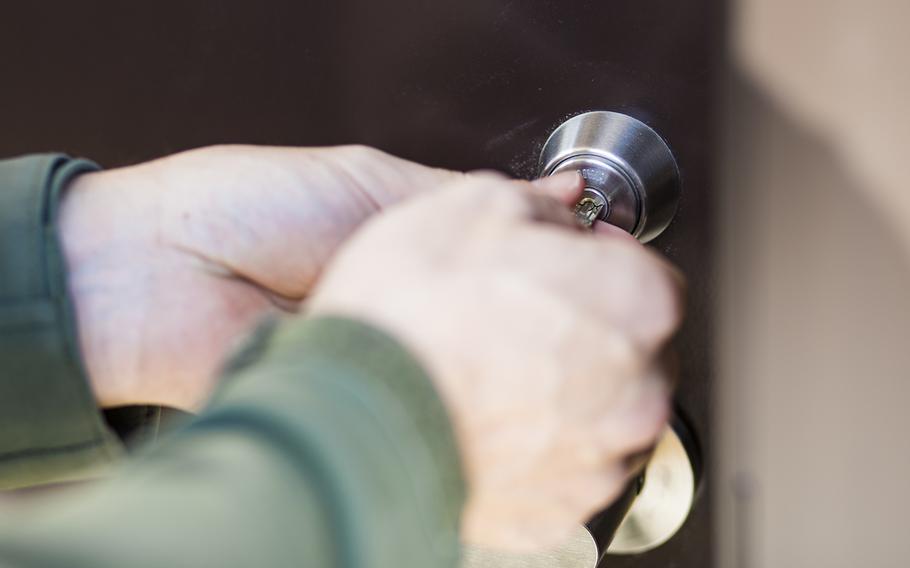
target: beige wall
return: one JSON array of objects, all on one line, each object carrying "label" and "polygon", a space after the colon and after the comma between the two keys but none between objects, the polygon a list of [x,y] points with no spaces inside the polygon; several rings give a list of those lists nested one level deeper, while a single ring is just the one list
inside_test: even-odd
[{"label": "beige wall", "polygon": [[732,0],[731,42],[734,64],[757,84],[796,125],[821,137],[844,169],[858,179],[857,190],[863,193],[910,246],[910,223],[906,222],[910,207],[910,192],[905,189],[905,180],[910,171],[907,155],[910,138],[910,34],[910,3],[905,0]]},{"label": "beige wall", "polygon": [[719,313],[715,476],[718,567],[910,567],[910,331],[910,190],[905,181],[910,175],[910,101],[910,32],[906,31],[910,2],[743,0],[734,13],[734,56],[725,89],[724,127],[720,141],[719,276],[722,290]]}]

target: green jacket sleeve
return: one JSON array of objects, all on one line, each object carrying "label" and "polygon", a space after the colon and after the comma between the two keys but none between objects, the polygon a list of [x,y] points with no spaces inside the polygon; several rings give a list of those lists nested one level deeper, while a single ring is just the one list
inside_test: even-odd
[{"label": "green jacket sleeve", "polygon": [[61,155],[41,155],[0,161],[0,489],[78,477],[113,460],[120,452],[119,444],[106,427],[88,385],[79,357],[73,314],[67,298],[64,264],[55,225],[56,207],[61,189],[75,175],[98,168],[90,162],[70,159]]},{"label": "green jacket sleeve", "polygon": [[442,403],[423,370],[399,345],[381,332],[347,319],[297,319],[266,325],[230,367],[220,394],[200,416],[109,480],[37,506],[0,511],[0,565],[23,567],[106,567],[131,568],[167,566],[445,568],[455,566],[458,557],[457,526],[465,492],[455,441]]}]

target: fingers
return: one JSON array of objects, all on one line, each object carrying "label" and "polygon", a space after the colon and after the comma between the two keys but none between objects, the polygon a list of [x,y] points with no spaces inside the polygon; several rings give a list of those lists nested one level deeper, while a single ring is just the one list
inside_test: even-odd
[{"label": "fingers", "polygon": [[[600,313],[621,329],[627,330],[631,338],[647,353],[656,353],[677,327],[682,317],[684,280],[681,273],[660,256],[645,248],[629,234],[618,228],[599,221],[594,227],[593,238],[583,234],[567,236],[561,246],[568,263],[563,267],[549,265],[543,269],[564,271],[555,278],[559,286],[577,286],[580,297],[592,311]],[[536,181],[535,189],[543,189],[549,196],[561,196],[573,204],[583,187],[583,180],[576,172],[566,173]],[[571,212],[566,208],[561,215],[548,210],[543,216],[536,207],[537,216],[531,215],[534,221],[556,221],[560,225],[578,227]],[[587,252],[580,247],[590,247]],[[625,298],[621,303],[615,298]],[[573,252],[579,256],[573,259]]]},{"label": "fingers", "polygon": [[653,370],[640,379],[626,382],[623,391],[615,402],[611,411],[604,414],[594,430],[595,444],[602,448],[607,456],[625,459],[639,452],[648,450],[652,447],[665,426],[670,414],[670,388],[662,374]]},{"label": "fingers", "polygon": [[[524,268],[535,280],[546,284],[556,293],[582,305],[585,312],[597,315],[626,333],[643,352],[649,355],[657,353],[677,327],[682,317],[684,280],[680,272],[658,255],[642,246],[633,238],[619,229],[602,223],[596,224],[594,235],[580,230],[573,213],[552,195],[572,196],[579,189],[574,173],[546,179],[546,195],[537,184],[532,191],[507,191],[507,187],[497,180],[485,180],[475,198],[488,204],[480,206],[490,210],[497,209],[497,219],[508,218],[522,227],[502,250],[512,259],[526,259],[528,264]],[[553,231],[554,225],[571,231]],[[529,184],[524,183],[515,187],[526,188]]]},{"label": "fingers", "polygon": [[682,315],[682,297],[681,284],[675,272],[658,256],[636,243],[610,237],[599,237],[583,232],[571,232],[538,223],[529,223],[516,230],[517,236],[500,250],[510,258],[526,260],[522,270],[536,282],[578,307],[584,313],[615,329],[621,330],[646,358],[657,353],[676,328]]},{"label": "fingers", "polygon": [[579,226],[570,207],[579,199],[584,185],[583,180],[577,172],[565,172],[529,182],[522,180],[510,180],[501,174],[485,170],[479,170],[465,174],[461,177],[462,185],[457,192],[463,205],[476,208],[478,213],[493,211],[511,211],[502,219],[526,220],[563,226],[574,230]]},{"label": "fingers", "polygon": [[556,175],[542,178],[529,182],[533,189],[528,195],[531,205],[531,220],[539,222],[554,224],[580,231],[582,228],[571,209],[572,205],[580,198],[584,185],[584,179],[576,172],[563,172]]},{"label": "fingers", "polygon": [[620,239],[630,243],[638,244],[638,242],[631,234],[620,228],[602,221],[596,221],[592,227],[592,232],[596,235],[603,237]]},{"label": "fingers", "polygon": [[651,446],[669,414],[669,388],[649,365],[678,320],[676,284],[664,263],[637,243],[610,233],[580,231],[569,208],[581,187],[576,175],[566,175],[535,184],[468,174],[450,188],[408,201],[372,222],[350,241],[325,276],[314,298],[311,313],[344,314],[368,321],[396,337],[427,366],[451,413],[472,490],[471,506],[466,509],[466,536],[509,542],[534,532],[528,511],[540,511],[540,526],[562,526],[562,521],[574,522],[617,495],[629,474],[628,457]]},{"label": "fingers", "polygon": [[566,350],[557,352],[561,370],[568,378],[559,400],[573,409],[572,414],[578,433],[573,438],[574,448],[584,453],[579,463],[596,464],[622,463],[630,474],[635,464],[628,461],[634,454],[650,450],[667,420],[671,389],[663,358],[651,359],[631,347],[623,330],[585,318],[571,329],[571,343]]},{"label": "fingers", "polygon": [[570,208],[580,199],[584,188],[584,180],[578,172],[574,171],[565,171],[552,176],[543,177],[530,182],[535,191],[548,196],[563,204],[565,207]]},{"label": "fingers", "polygon": [[[590,270],[590,286],[598,288],[600,301],[598,305],[606,317],[620,328],[625,330],[641,349],[650,354],[658,352],[676,329],[681,321],[683,308],[681,283],[675,270],[653,253],[635,244],[630,244],[618,238],[598,242],[601,261]],[[616,297],[625,298],[624,302],[614,301]]]},{"label": "fingers", "polygon": [[650,359],[629,344],[624,330],[585,318],[571,329],[571,344],[556,354],[560,362],[560,369],[568,378],[559,400],[573,409],[573,419],[578,426],[577,448],[587,448],[588,455],[584,462],[623,462],[634,453],[650,449],[667,420],[671,389],[662,359]]},{"label": "fingers", "polygon": [[545,223],[560,226],[580,233],[584,229],[578,222],[573,212],[568,209],[559,201],[547,195],[539,195],[531,192],[527,197],[530,206],[529,211],[529,219],[534,222]]},{"label": "fingers", "polygon": [[628,469],[619,462],[613,462],[608,465],[564,478],[555,496],[560,504],[572,511],[571,518],[575,523],[583,523],[592,515],[617,498],[626,486],[628,475]]}]

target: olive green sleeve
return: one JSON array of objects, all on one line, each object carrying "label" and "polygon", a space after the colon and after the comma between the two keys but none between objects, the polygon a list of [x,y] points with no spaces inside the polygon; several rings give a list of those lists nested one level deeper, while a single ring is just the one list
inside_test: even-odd
[{"label": "olive green sleeve", "polygon": [[18,510],[0,509],[0,566],[156,568],[163,566],[278,567],[452,568],[458,563],[457,528],[465,491],[456,443],[442,403],[425,372],[394,340],[374,329],[347,319],[295,319],[265,326],[228,370],[223,388],[207,410],[182,429],[108,480],[79,491]]},{"label": "olive green sleeve", "polygon": [[93,163],[56,154],[33,156],[0,161],[0,489],[77,477],[109,462],[121,453],[118,443],[105,426],[87,382],[79,355],[73,313],[67,297],[64,265],[56,227],[56,210],[60,191],[71,178],[81,173],[98,169]]}]

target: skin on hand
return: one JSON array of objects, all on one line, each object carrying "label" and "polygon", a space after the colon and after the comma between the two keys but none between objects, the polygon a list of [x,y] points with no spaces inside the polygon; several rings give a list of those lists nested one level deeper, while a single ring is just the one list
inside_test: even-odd
[{"label": "skin on hand", "polygon": [[[627,458],[653,444],[668,418],[670,389],[658,369],[656,358],[681,318],[681,280],[674,269],[632,239],[618,238],[611,230],[580,231],[564,204],[576,201],[582,188],[577,179],[548,180],[533,184],[479,177],[461,180],[444,190],[415,198],[374,219],[345,244],[318,285],[309,305],[312,314],[340,314],[368,321],[396,336],[428,369],[449,408],[465,466],[470,495],[462,525],[464,539],[474,544],[514,550],[534,550],[560,542],[571,529],[617,496],[631,473]],[[560,200],[541,196],[541,188]]]},{"label": "skin on hand", "polygon": [[361,146],[303,149],[242,146],[223,146],[195,150],[131,167],[84,175],[76,179],[65,193],[61,206],[60,229],[79,329],[81,347],[94,393],[100,405],[161,404],[189,410],[198,409],[212,393],[222,361],[263,315],[280,309],[293,310],[306,295],[335,250],[364,220],[390,204],[460,178],[465,174],[425,167]]},{"label": "skin on hand", "polygon": [[[598,223],[593,234],[580,231],[567,207],[579,198],[583,181],[570,174],[527,183],[427,168],[363,147],[317,148],[214,147],[188,152],[132,167],[81,176],[71,185],[62,202],[60,227],[85,362],[99,405],[164,404],[193,411],[212,393],[223,358],[265,313],[296,308],[320,281],[310,312],[348,315],[368,321],[398,337],[428,367],[452,415],[471,491],[462,526],[466,540],[500,548],[536,549],[559,540],[577,523],[617,495],[629,474],[626,457],[652,444],[667,416],[668,392],[653,359],[680,319],[679,282],[668,265],[633,241]],[[358,226],[382,209],[402,200],[408,201],[376,219],[342,247]],[[343,251],[323,278],[323,268],[341,246]]]}]

